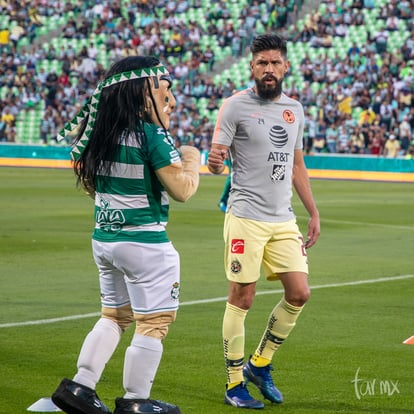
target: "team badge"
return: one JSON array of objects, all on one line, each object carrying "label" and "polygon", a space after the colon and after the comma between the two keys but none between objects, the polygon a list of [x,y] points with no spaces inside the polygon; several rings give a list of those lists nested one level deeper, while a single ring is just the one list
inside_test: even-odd
[{"label": "team badge", "polygon": [[240,272],[242,267],[240,262],[237,260],[235,260],[231,262],[231,272],[235,274],[241,273]]},{"label": "team badge", "polygon": [[244,245],[245,243],[243,239],[232,239],[231,244],[231,253],[234,254],[244,254]]},{"label": "team badge", "polygon": [[290,124],[295,122],[295,117],[294,113],[290,110],[286,109],[288,110],[284,110],[282,115],[284,120],[288,123]]},{"label": "team badge", "polygon": [[172,299],[177,300],[178,300],[179,297],[180,285],[178,282],[175,282],[171,291],[171,295]]}]

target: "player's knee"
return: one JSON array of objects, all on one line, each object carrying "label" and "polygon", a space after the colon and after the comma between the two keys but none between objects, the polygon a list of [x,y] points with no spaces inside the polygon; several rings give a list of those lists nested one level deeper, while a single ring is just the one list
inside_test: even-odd
[{"label": "player's knee", "polygon": [[169,325],[175,321],[176,317],[176,311],[167,311],[163,312],[159,312],[150,314],[133,314],[136,321],[136,333],[139,334],[156,338],[163,340],[168,334]]},{"label": "player's knee", "polygon": [[256,283],[248,283],[244,284],[232,282],[230,282],[229,291],[228,302],[237,307],[244,310],[249,310],[251,307],[254,301],[256,290]]},{"label": "player's knee", "polygon": [[110,319],[114,321],[120,327],[123,332],[133,323],[134,319],[133,313],[130,305],[126,305],[126,306],[118,308],[112,308],[102,307],[102,317]]},{"label": "player's knee", "polygon": [[285,300],[290,304],[294,306],[298,306],[299,307],[304,306],[309,299],[311,294],[309,287],[301,287],[303,288],[293,290],[289,292],[285,292]]}]

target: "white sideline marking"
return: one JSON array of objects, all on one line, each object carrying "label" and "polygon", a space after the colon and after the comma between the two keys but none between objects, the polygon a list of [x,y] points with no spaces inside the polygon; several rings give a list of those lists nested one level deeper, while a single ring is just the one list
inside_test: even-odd
[{"label": "white sideline marking", "polygon": [[[338,283],[327,284],[323,285],[310,285],[311,290],[329,288],[352,286],[367,284],[372,284],[400,280],[404,280],[414,278],[414,274],[410,275],[403,275],[392,277],[385,277],[381,278]],[[81,319],[100,316],[101,312],[95,312],[79,315],[75,315],[63,317],[39,320],[11,323],[0,324],[0,329],[3,328],[15,327],[33,325],[40,325],[64,321]],[[181,302],[179,306],[193,305],[226,301],[228,297],[216,297],[218,298],[204,299],[192,301]],[[278,293],[282,293],[284,289],[276,289],[278,290],[260,291],[256,292],[256,295],[264,295]]]},{"label": "white sideline marking", "polygon": [[[324,222],[329,223],[337,223],[347,225],[353,225],[373,227],[386,228],[391,228],[401,230],[407,230],[411,231],[414,230],[414,226],[410,226],[398,225],[383,223],[371,223],[367,222],[349,221],[345,220],[327,219],[321,218],[321,222],[324,223]],[[297,219],[302,219],[309,220],[309,216],[297,216]]]}]

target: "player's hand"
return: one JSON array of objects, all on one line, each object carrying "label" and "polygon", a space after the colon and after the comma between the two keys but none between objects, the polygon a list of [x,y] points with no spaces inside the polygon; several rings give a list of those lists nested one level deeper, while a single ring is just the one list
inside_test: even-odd
[{"label": "player's hand", "polygon": [[320,233],[320,223],[319,216],[314,216],[310,218],[308,225],[308,231],[307,238],[305,244],[305,248],[308,249],[312,247],[317,241],[319,237]]},{"label": "player's hand", "polygon": [[221,173],[224,169],[224,161],[228,156],[228,151],[224,149],[214,148],[213,147],[209,153],[208,160],[208,167],[209,169],[212,173],[217,174]]}]

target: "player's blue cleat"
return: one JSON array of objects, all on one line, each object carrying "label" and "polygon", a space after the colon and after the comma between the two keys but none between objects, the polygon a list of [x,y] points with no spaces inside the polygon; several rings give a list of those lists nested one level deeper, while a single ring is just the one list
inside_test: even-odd
[{"label": "player's blue cleat", "polygon": [[270,373],[273,369],[272,365],[270,364],[264,367],[255,367],[250,360],[243,366],[243,373],[245,378],[246,384],[251,381],[257,387],[264,397],[272,402],[279,403],[283,403],[283,397],[281,393],[274,384]]},{"label": "player's blue cleat", "polygon": [[246,387],[245,383],[241,382],[240,384],[230,390],[226,390],[224,402],[229,405],[239,408],[260,409],[264,409],[264,403],[261,401],[255,400],[249,393]]}]

